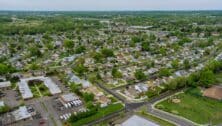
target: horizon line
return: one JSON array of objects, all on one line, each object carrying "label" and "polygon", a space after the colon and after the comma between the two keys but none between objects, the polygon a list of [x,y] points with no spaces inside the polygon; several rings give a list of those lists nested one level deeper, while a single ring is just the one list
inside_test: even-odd
[{"label": "horizon line", "polygon": [[19,10],[13,9],[9,9],[7,10],[5,9],[1,10],[0,11],[0,12],[7,11],[14,12],[12,11],[23,12],[128,12],[126,11],[131,12],[152,12],[153,10],[153,12],[157,11],[155,12],[162,11],[170,11],[168,12],[173,11],[191,11],[189,12],[194,11],[222,11],[222,9],[174,9],[176,10],[172,9],[162,9],[164,10],[159,9],[143,10],[136,9],[132,10],[120,10],[122,9],[118,10],[119,9],[115,10],[58,10],[60,9],[56,10],[40,10],[38,9],[34,10],[36,9],[32,10],[27,10],[23,9],[25,10],[17,9]]}]

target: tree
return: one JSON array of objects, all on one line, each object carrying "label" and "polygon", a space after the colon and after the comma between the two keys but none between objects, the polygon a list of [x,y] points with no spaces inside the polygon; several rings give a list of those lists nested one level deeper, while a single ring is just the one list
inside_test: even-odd
[{"label": "tree", "polygon": [[130,47],[135,47],[136,45],[134,41],[130,41],[129,44]]},{"label": "tree", "polygon": [[94,53],[93,57],[94,59],[97,63],[101,63],[103,60],[103,55],[99,52],[95,52],[97,53]]},{"label": "tree", "polygon": [[31,56],[35,56],[39,57],[43,55],[42,54],[38,47],[37,46],[33,46],[29,48],[30,54]]},{"label": "tree", "polygon": [[122,73],[119,71],[118,70],[118,69],[114,67],[112,70],[112,76],[115,78],[121,78],[122,77]]},{"label": "tree", "polygon": [[94,99],[94,94],[90,93],[87,93],[87,92],[83,94],[84,101],[87,102],[95,100]]},{"label": "tree", "polygon": [[37,63],[33,63],[29,65],[28,69],[35,70],[40,69],[40,65],[37,64]]},{"label": "tree", "polygon": [[187,60],[184,60],[183,65],[184,63],[184,68],[186,69],[190,69],[191,67],[189,60],[185,59]]},{"label": "tree", "polygon": [[183,45],[183,44],[192,42],[192,40],[186,37],[184,38],[182,38],[178,43],[179,45]]},{"label": "tree", "polygon": [[142,42],[141,47],[142,45],[142,51],[149,51],[150,49],[149,43],[147,42]]},{"label": "tree", "polygon": [[83,76],[81,75],[85,75],[83,74],[89,70],[82,64],[77,64],[73,69],[77,74],[78,72],[78,75]]},{"label": "tree", "polygon": [[132,42],[137,43],[142,41],[141,38],[137,36],[133,36],[131,39]]},{"label": "tree", "polygon": [[3,75],[16,71],[16,69],[10,65],[5,65],[7,64],[0,63],[0,75]]},{"label": "tree", "polygon": [[177,88],[177,86],[178,84],[176,80],[171,80],[173,81],[169,81],[171,82],[165,85],[167,89],[172,90],[178,89]]},{"label": "tree", "polygon": [[215,83],[216,78],[214,74],[211,70],[204,70],[200,72],[200,77],[199,84],[204,86],[207,87],[213,84],[214,83]]},{"label": "tree", "polygon": [[155,64],[154,61],[148,60],[143,64],[146,66],[147,70],[148,69],[152,67],[154,67]]},{"label": "tree", "polygon": [[165,68],[161,68],[159,72],[159,76],[161,77],[165,76],[166,77],[170,76],[172,74],[170,70],[171,69]]},{"label": "tree", "polygon": [[11,70],[9,70],[7,65],[0,63],[0,75],[6,74]]},{"label": "tree", "polygon": [[78,54],[85,52],[86,49],[85,46],[80,46],[76,48],[75,53]]},{"label": "tree", "polygon": [[0,105],[0,114],[2,114],[7,112],[11,109],[7,106],[5,106],[1,107]]},{"label": "tree", "polygon": [[72,49],[74,46],[74,44],[72,40],[66,39],[65,41],[64,39],[64,44],[65,48],[70,49]]},{"label": "tree", "polygon": [[149,38],[150,38],[151,41],[155,41],[156,40],[156,36],[154,34],[150,34]]},{"label": "tree", "polygon": [[105,48],[101,50],[101,52],[105,58],[110,57],[114,57],[114,54],[112,49],[109,49]]},{"label": "tree", "polygon": [[83,96],[82,92],[80,91],[81,87],[81,84],[79,84],[71,83],[70,86],[71,91],[75,93],[79,96]]},{"label": "tree", "polygon": [[171,62],[171,66],[175,69],[178,69],[179,67],[179,60],[174,60]]},{"label": "tree", "polygon": [[208,64],[207,65],[205,68],[207,70],[211,70],[214,72],[212,73],[217,73],[221,71],[222,69],[222,62],[220,61],[212,60],[214,61],[212,61]]},{"label": "tree", "polygon": [[137,80],[142,80],[146,79],[146,75],[141,71],[143,70],[136,70],[135,74],[134,72],[134,76],[135,76]]}]

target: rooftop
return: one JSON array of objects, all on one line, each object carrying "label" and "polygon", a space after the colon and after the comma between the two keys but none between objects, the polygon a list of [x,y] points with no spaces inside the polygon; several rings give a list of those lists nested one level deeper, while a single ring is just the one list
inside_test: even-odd
[{"label": "rooftop", "polygon": [[28,85],[28,81],[33,80],[39,80],[43,81],[45,85],[49,90],[52,95],[56,94],[61,93],[61,91],[59,87],[50,79],[52,78],[40,76],[38,77],[32,77],[23,79],[22,78],[18,84],[20,92],[21,92],[23,98],[25,99],[32,98],[33,96],[33,95]]},{"label": "rooftop", "polygon": [[5,106],[4,101],[0,101],[0,107],[1,107]]},{"label": "rooftop", "polygon": [[11,86],[11,82],[9,81],[5,81],[7,82],[0,82],[0,88],[10,87]]},{"label": "rooftop", "polygon": [[68,93],[70,94],[65,94],[60,96],[63,101],[65,102],[69,102],[73,101],[77,99],[79,99],[79,97],[72,93]]},{"label": "rooftop", "polygon": [[132,116],[124,122],[120,125],[122,126],[160,126],[156,124],[141,117],[136,115],[134,115]]},{"label": "rooftop", "polygon": [[17,121],[29,118],[32,116],[27,110],[26,106],[23,106],[19,107],[19,109],[14,111],[13,113],[12,111],[13,116],[14,116],[16,121]]}]

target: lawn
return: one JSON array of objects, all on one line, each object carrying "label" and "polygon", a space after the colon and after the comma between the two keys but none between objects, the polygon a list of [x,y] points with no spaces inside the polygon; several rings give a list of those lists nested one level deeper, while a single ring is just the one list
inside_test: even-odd
[{"label": "lawn", "polygon": [[199,89],[195,88],[194,89],[190,89],[184,93],[179,94],[173,97],[181,100],[180,101],[179,103],[173,103],[171,98],[168,99],[157,104],[155,107],[160,109],[177,115],[182,116],[190,120],[200,124],[206,124],[210,122],[214,124],[221,124],[222,122],[222,101],[219,101],[211,99],[204,97],[202,97]]},{"label": "lawn", "polygon": [[222,73],[214,75],[216,76],[216,82],[218,83],[222,83]]},{"label": "lawn", "polygon": [[120,104],[112,104],[104,108],[99,109],[97,113],[93,115],[86,118],[81,118],[83,119],[79,120],[72,124],[72,126],[81,126],[88,123],[101,118],[106,115],[108,115],[117,111],[123,109],[123,105],[119,103]]},{"label": "lawn", "polygon": [[49,96],[50,94],[50,93],[47,87],[42,83],[37,83],[39,84],[30,84],[29,86],[31,90],[31,92],[32,92],[34,97],[38,98],[44,96]]}]

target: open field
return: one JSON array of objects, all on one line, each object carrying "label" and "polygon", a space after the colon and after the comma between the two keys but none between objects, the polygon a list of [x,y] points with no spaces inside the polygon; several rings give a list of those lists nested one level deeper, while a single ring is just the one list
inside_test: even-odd
[{"label": "open field", "polygon": [[171,98],[168,99],[157,104],[156,107],[162,110],[181,116],[186,118],[197,123],[202,124],[212,123],[213,124],[221,124],[222,122],[222,101],[219,101],[203,97],[200,94],[200,90],[195,88],[196,89],[190,89],[184,93],[183,93],[173,97],[180,100],[180,102],[178,103],[173,103]]}]

